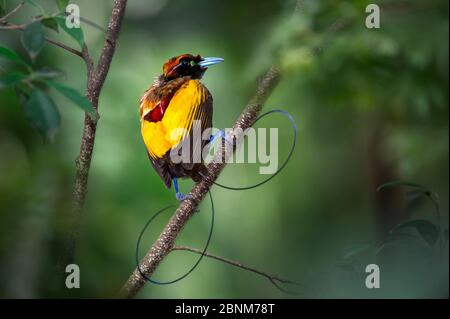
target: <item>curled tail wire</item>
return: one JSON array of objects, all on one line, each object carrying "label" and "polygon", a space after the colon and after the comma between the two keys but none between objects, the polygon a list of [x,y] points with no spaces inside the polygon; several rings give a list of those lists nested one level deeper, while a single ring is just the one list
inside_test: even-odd
[{"label": "curled tail wire", "polygon": [[159,215],[173,206],[173,205],[165,207],[153,215],[147,222],[141,232],[139,236],[137,241],[135,255],[136,265],[139,272],[146,280],[154,284],[161,285],[167,285],[175,283],[185,278],[193,272],[197,267],[200,263],[204,256],[204,255],[208,248],[213,232],[215,212],[213,198],[211,192],[208,192],[211,203],[211,224],[207,239],[202,253],[194,264],[186,273],[179,277],[175,279],[166,281],[160,281],[149,278],[142,270],[140,267],[139,259],[139,250],[141,241],[144,234],[146,230],[149,226]]},{"label": "curled tail wire", "polygon": [[247,190],[259,187],[266,183],[272,179],[281,172],[290,160],[293,154],[296,145],[297,139],[297,126],[294,119],[291,114],[286,111],[278,109],[274,109],[276,110],[271,110],[261,115],[255,120],[254,125],[261,119],[266,116],[270,114],[279,113],[288,118],[291,124],[293,131],[293,140],[291,148],[288,155],[286,159],[278,169],[266,179],[253,185],[241,187],[237,187],[225,185],[217,182],[213,182],[213,184],[222,188],[230,190],[238,191]]},{"label": "curled tail wire", "polygon": [[[161,285],[167,285],[175,283],[185,278],[195,270],[205,255],[212,237],[214,225],[215,212],[213,198],[210,190],[209,195],[211,203],[211,224],[207,239],[201,254],[192,267],[187,272],[173,280],[164,281],[160,281],[149,278],[142,270],[140,267],[139,256],[140,245],[144,234],[149,225],[161,214],[173,206],[174,205],[168,206],[160,210],[149,219],[142,230],[138,238],[136,246],[135,257],[137,268],[140,274],[148,281],[154,284]],[[281,172],[290,160],[296,145],[297,137],[297,126],[293,117],[287,111],[276,109],[267,112],[261,115],[255,120],[254,124],[266,116],[278,112],[290,120],[293,131],[293,142],[287,158],[277,170],[266,179],[253,185],[242,187],[234,187],[225,185],[215,182],[213,184],[225,189],[238,191],[247,190],[261,186],[269,181]],[[204,174],[200,172],[199,174],[205,178]]]}]

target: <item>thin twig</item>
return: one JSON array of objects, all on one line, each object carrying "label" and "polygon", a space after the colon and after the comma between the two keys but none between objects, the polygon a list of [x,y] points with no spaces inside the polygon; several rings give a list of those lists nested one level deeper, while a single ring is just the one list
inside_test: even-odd
[{"label": "thin twig", "polygon": [[94,63],[92,58],[89,52],[88,48],[86,44],[84,44],[81,53],[86,65],[87,70],[88,80],[92,75],[93,70],[94,72]]},{"label": "thin twig", "polygon": [[98,24],[86,18],[82,17],[80,17],[80,20],[85,23],[91,26],[92,27],[97,29],[105,33],[107,32],[107,30]]},{"label": "thin twig", "polygon": [[277,282],[284,284],[296,285],[299,286],[300,284],[296,282],[278,277],[279,276],[269,274],[265,272],[252,267],[247,266],[237,261],[233,260],[220,256],[212,254],[207,252],[203,253],[203,251],[198,249],[186,246],[176,246],[171,249],[171,251],[186,251],[201,255],[203,254],[206,257],[214,259],[229,264],[247,271],[255,273],[262,276],[266,278],[275,286],[282,291],[286,293],[294,293],[294,292],[287,290],[280,286]]},{"label": "thin twig", "polygon": [[9,24],[4,22],[3,25],[0,25],[0,30],[2,31],[17,30],[24,31],[26,25],[24,24],[19,25],[13,24]]},{"label": "thin twig", "polygon": [[[81,21],[92,27],[97,29],[105,33],[108,31],[106,29],[95,22],[87,18],[83,17],[80,16],[80,21]],[[69,12],[65,12],[62,14],[66,17],[70,15]]]},{"label": "thin twig", "polygon": [[[82,58],[84,58],[84,57],[81,51],[72,48],[62,43],[52,39],[45,37],[45,40],[49,43],[53,45],[57,46],[69,52]],[[25,24],[10,24],[8,23],[5,25],[0,26],[0,31],[16,30],[23,31],[25,30],[26,26]]]},{"label": "thin twig", "polygon": [[0,23],[1,23],[5,22],[8,18],[17,12],[24,4],[24,2],[20,2],[16,7],[4,16],[0,18]]},{"label": "thin twig", "polygon": [[[179,206],[151,248],[140,262],[139,267],[135,269],[120,291],[121,296],[127,298],[131,298],[135,296],[144,285],[147,279],[141,275],[141,271],[147,277],[151,276],[161,262],[172,249],[176,239],[179,234],[188,221],[194,214],[197,208],[211,188],[225,166],[225,159],[233,154],[235,148],[227,143],[222,143],[212,163],[207,166],[208,171],[204,178],[194,186],[189,194],[189,198],[181,202]],[[231,136],[239,140],[247,129],[253,125],[265,102],[279,81],[280,75],[280,70],[276,67],[271,67],[260,80],[257,86],[256,91],[253,97],[249,102],[235,123]]]},{"label": "thin twig", "polygon": [[81,52],[81,51],[74,49],[62,43],[46,37],[45,40],[51,44],[52,44],[61,48],[69,52],[82,58],[84,58],[84,57]]}]

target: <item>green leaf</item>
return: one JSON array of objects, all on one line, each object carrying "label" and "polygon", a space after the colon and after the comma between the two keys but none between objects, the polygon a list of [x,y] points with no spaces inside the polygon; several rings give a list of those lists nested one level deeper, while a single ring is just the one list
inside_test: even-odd
[{"label": "green leaf", "polygon": [[84,44],[84,36],[83,32],[81,28],[68,28],[66,25],[66,19],[63,17],[56,17],[55,19],[57,20],[60,27],[69,35],[74,39],[77,41],[80,46],[81,50],[83,48]]},{"label": "green leaf", "polygon": [[42,7],[35,2],[36,1],[30,0],[24,0],[24,2],[33,6],[36,8],[37,8],[42,11],[43,11]]},{"label": "green leaf", "polygon": [[358,256],[363,254],[369,251],[372,247],[371,245],[365,244],[356,244],[344,248],[342,254],[343,259],[347,260]]},{"label": "green leaf", "polygon": [[55,31],[55,32],[59,32],[59,26],[57,21],[55,17],[49,16],[51,17],[46,17],[40,20],[42,24],[46,27]]},{"label": "green leaf", "polygon": [[61,12],[65,12],[65,10],[69,2],[69,0],[56,0],[56,2],[57,6],[60,11]]},{"label": "green leaf", "polygon": [[400,181],[390,181],[392,182],[388,182],[381,185],[377,188],[377,191],[380,191],[387,188],[398,187],[408,187],[417,189],[425,192],[429,192],[429,191],[425,186],[418,184],[410,182]]},{"label": "green leaf", "polygon": [[5,8],[3,7],[3,3],[0,2],[0,18],[4,16],[5,16],[6,12]]},{"label": "green leaf", "polygon": [[24,106],[25,113],[31,122],[32,126],[36,128],[42,135],[51,141],[53,141],[56,134],[60,125],[60,116],[58,111],[53,101],[40,89],[34,88],[31,93],[27,101]]},{"label": "green leaf", "polygon": [[43,14],[45,13],[45,11],[42,6],[39,5],[36,1],[32,0],[24,0],[24,2],[36,8]]},{"label": "green leaf", "polygon": [[345,271],[350,272],[356,272],[355,266],[353,264],[345,262],[337,262],[335,266]]},{"label": "green leaf", "polygon": [[32,73],[32,76],[37,78],[40,79],[44,80],[48,79],[52,79],[63,76],[65,74],[61,70],[53,68],[45,67],[42,68]]},{"label": "green leaf", "polygon": [[38,6],[33,0],[24,0],[24,2],[31,5],[35,7],[39,7]]},{"label": "green leaf", "polygon": [[412,199],[417,198],[421,195],[426,197],[431,200],[435,208],[436,220],[440,229],[441,227],[441,220],[439,204],[439,196],[431,190],[424,186],[419,184],[415,183],[400,181],[392,181],[394,182],[389,182],[382,185],[378,187],[377,191],[387,188],[394,187],[406,187],[413,188],[415,192],[412,195]]},{"label": "green leaf", "polygon": [[26,62],[14,52],[8,48],[4,47],[0,47],[0,57],[9,60],[18,64],[22,64],[23,65],[28,66],[30,65]]},{"label": "green leaf", "polygon": [[25,78],[27,77],[27,75],[21,72],[18,72],[14,71],[0,76],[0,89],[7,88],[5,87],[13,86],[19,83]]},{"label": "green leaf", "polygon": [[400,224],[395,227],[391,232],[392,233],[399,230],[410,227],[415,228],[425,241],[431,246],[435,244],[439,236],[439,232],[437,227],[430,222],[426,220],[411,220]]},{"label": "green leaf", "polygon": [[21,37],[23,46],[24,46],[32,60],[34,60],[42,49],[45,43],[45,39],[42,25],[38,20],[27,25]]},{"label": "green leaf", "polygon": [[87,97],[81,94],[76,90],[74,89],[53,81],[45,81],[48,85],[54,88],[77,105],[91,116],[91,118],[96,119],[98,115],[96,111]]},{"label": "green leaf", "polygon": [[419,199],[423,199],[424,195],[426,198],[427,194],[425,191],[421,190],[411,190],[413,191],[408,191],[406,194],[407,199],[409,202],[413,202],[419,200]]}]

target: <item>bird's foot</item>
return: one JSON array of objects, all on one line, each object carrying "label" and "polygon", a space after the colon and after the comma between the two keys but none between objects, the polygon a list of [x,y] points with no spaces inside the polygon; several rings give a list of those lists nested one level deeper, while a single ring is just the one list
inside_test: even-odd
[{"label": "bird's foot", "polygon": [[176,199],[180,201],[182,201],[186,199],[192,198],[192,196],[188,194],[184,194],[179,191],[178,183],[178,179],[176,178],[174,178],[172,179],[175,190],[176,195]]},{"label": "bird's foot", "polygon": [[184,201],[183,200],[192,198],[192,195],[186,194],[184,194],[180,192],[176,192],[176,199],[180,201]]},{"label": "bird's foot", "polygon": [[233,137],[231,136],[230,132],[225,132],[225,130],[223,129],[216,132],[216,133],[210,136],[210,143],[213,143],[216,139],[221,138],[231,145],[235,144],[234,143]]}]

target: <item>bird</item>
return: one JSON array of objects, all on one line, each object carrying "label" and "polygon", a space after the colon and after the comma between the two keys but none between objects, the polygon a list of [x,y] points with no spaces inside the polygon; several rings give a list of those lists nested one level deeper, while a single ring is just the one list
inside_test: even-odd
[{"label": "bird", "polygon": [[[187,53],[176,56],[171,58],[163,64],[162,74],[156,77],[153,84],[144,92],[139,102],[139,111],[141,126],[141,133],[151,164],[168,189],[173,183],[176,197],[180,201],[190,197],[179,191],[178,178],[190,178],[195,182],[199,182],[207,170],[202,159],[195,161],[193,157],[198,156],[198,151],[203,149],[219,136],[223,136],[222,131],[204,139],[193,133],[194,128],[199,128],[201,133],[212,128],[213,105],[213,99],[211,94],[204,84],[200,81],[209,67],[223,62],[224,58],[214,57],[204,57]],[[180,155],[183,146],[192,147],[189,157],[175,160],[173,155]]]}]

